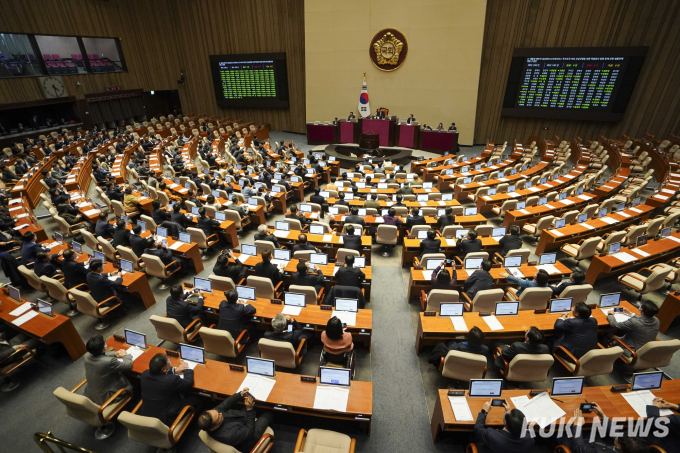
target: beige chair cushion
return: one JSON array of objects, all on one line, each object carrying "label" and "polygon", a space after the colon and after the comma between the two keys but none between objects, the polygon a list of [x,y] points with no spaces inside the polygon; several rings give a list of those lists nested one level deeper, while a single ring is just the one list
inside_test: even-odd
[{"label": "beige chair cushion", "polygon": [[350,453],[351,438],[346,435],[327,430],[317,429],[312,429],[308,431],[304,446],[303,453]]},{"label": "beige chair cushion", "polygon": [[638,358],[634,366],[634,370],[641,370],[651,368],[665,367],[670,365],[674,353],[680,350],[680,339],[672,339],[674,340],[660,341],[650,341],[636,351]]},{"label": "beige chair cushion", "polygon": [[[637,273],[627,273],[619,278],[619,281],[628,285],[634,289],[639,291],[643,289],[645,277]],[[638,279],[633,277],[633,276],[641,278],[643,280],[638,280]]]},{"label": "beige chair cushion", "polygon": [[[577,376],[582,376],[587,377],[607,374],[611,374],[615,362],[624,351],[621,347],[615,346],[615,347],[604,349],[594,349],[588,352],[579,359],[581,365]],[[571,367],[570,371],[575,370],[575,365]]]},{"label": "beige chair cushion", "polygon": [[443,377],[464,381],[468,381],[471,379],[479,379],[483,378],[487,365],[487,360],[485,356],[481,355],[458,351],[449,351],[446,356],[442,373]]},{"label": "beige chair cushion", "polygon": [[577,256],[579,251],[579,246],[575,244],[566,244],[562,246],[562,251],[572,256]]},{"label": "beige chair cushion", "polygon": [[69,416],[95,427],[100,427],[102,423],[98,415],[99,406],[86,397],[85,396],[70,392],[62,387],[58,387],[53,393],[56,398],[63,404],[66,406],[66,411]]},{"label": "beige chair cushion", "polygon": [[275,365],[293,369],[297,366],[295,362],[295,350],[291,343],[283,341],[267,340],[269,339],[261,338],[258,343],[261,358],[275,361]]},{"label": "beige chair cushion", "polygon": [[553,355],[548,354],[517,354],[509,364],[509,370],[506,379],[510,381],[525,382],[542,382],[546,380],[549,371],[554,361]]},{"label": "beige chair cushion", "polygon": [[119,422],[128,428],[128,437],[132,440],[158,448],[170,449],[173,445],[168,437],[169,427],[156,418],[152,417],[146,417],[133,414],[127,411],[123,411],[118,418]]}]

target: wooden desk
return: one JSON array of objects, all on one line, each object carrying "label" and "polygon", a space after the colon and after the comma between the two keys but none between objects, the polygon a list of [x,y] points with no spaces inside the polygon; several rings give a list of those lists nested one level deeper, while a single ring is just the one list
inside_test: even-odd
[{"label": "wooden desk", "polygon": [[617,193],[623,188],[623,184],[627,179],[631,169],[623,168],[619,169],[612,179],[605,184],[594,188],[593,193],[598,197],[598,201],[602,201],[605,199],[615,195]]},{"label": "wooden desk", "polygon": [[674,320],[680,313],[680,292],[676,291],[667,295],[656,317],[660,320],[660,325],[659,330],[662,334],[666,332]]},{"label": "wooden desk", "polygon": [[[565,422],[573,417],[574,410],[578,409],[581,403],[588,402],[596,402],[609,419],[617,418],[637,420],[639,417],[636,411],[630,406],[621,393],[614,393],[610,391],[611,385],[594,387],[584,387],[582,395],[571,397],[559,396],[560,402],[554,401],[566,414],[560,421]],[[447,389],[439,389],[431,422],[432,442],[436,442],[442,432],[472,432],[476,421],[460,422],[456,420],[449,402]],[[652,391],[653,395],[672,401],[676,398],[680,390],[680,380],[666,380],[662,382],[661,389]],[[492,408],[486,419],[485,425],[501,429],[504,425],[503,420],[504,411]],[[488,398],[472,398],[466,397],[472,414],[475,419],[480,412],[484,403],[488,401]],[[530,394],[530,389],[522,390],[503,390],[502,397],[514,408],[511,398]],[[586,428],[592,424],[595,416],[595,412],[583,414]]]},{"label": "wooden desk", "polygon": [[[334,260],[338,249],[343,248],[342,237],[334,234],[318,235],[305,233],[307,236],[307,242],[320,249],[330,257],[328,258]],[[372,246],[372,240],[370,236],[363,235],[362,238],[362,246],[361,255],[365,257],[367,266],[371,264]],[[298,243],[298,238],[302,231],[295,230],[291,230],[286,237],[277,237],[279,243],[283,245],[294,245]],[[330,241],[324,241],[324,236],[331,236]],[[270,229],[270,233],[273,234],[274,230]]]},{"label": "wooden desk", "polygon": [[[456,156],[450,155],[443,155],[438,157],[430,159],[425,159],[421,161],[413,161],[411,164],[411,172],[418,174],[422,174],[423,170],[428,164],[433,162],[438,163],[442,163],[449,159],[455,159]],[[464,165],[473,165],[481,161],[484,161],[486,157],[488,157],[494,149],[494,144],[487,144],[486,149],[482,152],[481,156],[476,157],[478,158],[469,159],[457,164],[461,166]]]},{"label": "wooden desk", "polygon": [[58,158],[53,154],[41,167],[35,166],[22,176],[10,192],[12,198],[16,198],[25,197],[29,205],[32,209],[36,207],[40,199],[40,194],[47,189],[40,183],[44,178],[41,172],[44,169],[50,169],[54,163]]},{"label": "wooden desk", "polygon": [[[257,400],[256,407],[263,409],[275,409],[285,411],[290,413],[348,421],[354,421],[359,423],[359,427],[369,433],[372,417],[372,408],[373,386],[371,382],[359,381],[351,381],[350,393],[346,412],[327,411],[314,409],[314,402],[317,383],[301,382],[300,375],[276,371],[276,382],[266,402]],[[229,363],[207,359],[205,366],[198,365],[194,371],[194,390],[207,393],[216,396],[228,396],[236,393],[246,375],[246,372],[234,371],[229,368]],[[136,376],[148,369],[150,360],[158,353],[164,353],[165,349],[150,345],[147,350],[133,362],[131,373]],[[110,337],[106,344],[116,349],[127,349],[127,345]],[[178,366],[180,358],[168,357],[174,366]]]},{"label": "wooden desk", "polygon": [[656,240],[651,240],[645,245],[639,248],[650,255],[645,257],[631,250],[631,248],[622,248],[621,251],[638,258],[634,261],[627,263],[619,259],[614,255],[610,255],[602,257],[598,255],[594,256],[586,273],[586,282],[592,285],[599,279],[602,274],[609,276],[618,275],[627,272],[638,270],[642,267],[655,263],[672,254],[680,250],[680,231],[674,231],[670,236],[676,239],[667,238]]},{"label": "wooden desk", "polygon": [[[420,256],[420,239],[411,239],[405,236],[403,240],[402,259],[402,267],[405,267],[409,265],[413,262],[413,258]],[[441,242],[440,246],[441,252],[448,256],[453,253],[457,254],[458,249],[456,245],[456,238],[448,238],[438,236]],[[500,245],[498,241],[492,237],[484,236],[486,237],[478,237],[482,242],[482,249],[490,254],[491,258],[495,252],[500,250]]]},{"label": "wooden desk", "polygon": [[461,200],[466,200],[469,194],[473,194],[480,188],[484,187],[493,188],[498,186],[499,184],[506,183],[510,185],[517,182],[522,179],[526,179],[530,180],[532,177],[545,171],[550,164],[547,162],[541,162],[524,171],[519,172],[514,175],[508,175],[502,179],[496,179],[479,182],[475,182],[468,184],[450,184],[450,187],[454,189],[454,198]]},{"label": "wooden desk", "polygon": [[[70,318],[57,313],[53,318],[40,314],[18,327],[11,322],[18,318],[9,314],[21,305],[8,297],[4,292],[4,290],[0,290],[0,319],[7,324],[13,329],[21,332],[31,337],[36,338],[47,344],[58,343],[62,343],[74,362],[86,352],[85,346],[80,336],[74,326]],[[22,303],[29,302],[22,298]]]},{"label": "wooden desk", "polygon": [[17,231],[21,235],[30,232],[34,233],[39,241],[46,240],[47,236],[45,231],[38,222],[27,200],[23,197],[10,200],[8,208],[11,217],[16,221],[15,228],[24,225],[28,225]]},{"label": "wooden desk", "polygon": [[556,218],[568,211],[577,210],[579,211],[587,205],[595,202],[596,198],[594,194],[586,192],[581,195],[569,197],[564,200],[556,200],[543,205],[538,205],[527,207],[523,210],[506,210],[502,225],[507,228],[514,225],[522,226],[527,223],[535,223],[543,217],[547,215],[552,215]]},{"label": "wooden desk", "polygon": [[[437,186],[441,191],[450,190],[453,188],[451,184],[461,177],[471,177],[473,178],[478,175],[490,174],[495,171],[509,171],[511,167],[515,166],[521,158],[522,154],[520,153],[516,153],[511,155],[509,159],[500,162],[495,165],[487,166],[480,169],[481,170],[470,169],[466,172],[456,173],[449,175],[444,175],[438,174],[437,179]],[[445,168],[447,167],[441,167],[440,171]]]}]

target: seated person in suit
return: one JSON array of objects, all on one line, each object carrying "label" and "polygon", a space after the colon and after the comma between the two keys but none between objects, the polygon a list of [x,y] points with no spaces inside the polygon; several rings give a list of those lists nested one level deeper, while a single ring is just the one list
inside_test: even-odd
[{"label": "seated person in suit", "polygon": [[256,312],[256,308],[243,300],[239,299],[237,291],[235,289],[224,292],[225,299],[221,301],[219,309],[220,311],[218,326],[219,329],[228,331],[235,341],[244,329],[250,333],[240,342],[245,343],[249,342],[255,327],[250,321],[252,317]]},{"label": "seated person in suit", "polygon": [[206,216],[206,210],[204,206],[199,209],[199,216],[197,220],[198,227],[202,230],[207,238],[216,233],[214,228],[220,227],[221,223],[214,219]]},{"label": "seated person in suit", "polygon": [[455,217],[453,214],[453,208],[449,206],[445,208],[445,215],[438,217],[437,222],[437,229],[442,233],[445,226],[454,225],[455,223]]},{"label": "seated person in suit", "polygon": [[300,213],[298,213],[298,209],[296,205],[292,205],[290,208],[290,213],[285,216],[285,218],[291,219],[295,219],[300,221],[301,226],[305,227],[303,226],[310,224],[312,221],[309,219],[305,218],[304,214]]},{"label": "seated person in suit", "polygon": [[[252,396],[248,395],[248,388],[244,388],[240,393],[236,393],[227,398],[212,410],[208,410],[200,414],[197,421],[198,428],[207,432],[216,441],[234,448],[242,452],[251,452],[273,420],[273,413],[269,411],[263,413],[258,416],[255,410],[255,401]],[[237,404],[243,402],[243,407]]]},{"label": "seated person in suit", "polygon": [[185,406],[189,405],[195,408],[201,405],[201,398],[190,394],[194,384],[194,370],[190,369],[186,362],[182,361],[179,366],[173,368],[168,357],[162,353],[157,353],[149,363],[149,369],[143,372],[140,378],[142,403],[137,415],[156,418],[168,426],[172,425],[178,415]]},{"label": "seated person in suit", "polygon": [[427,232],[427,238],[420,241],[420,254],[421,259],[424,254],[439,253],[441,244],[441,240],[436,238],[436,231],[433,229],[429,229]]},{"label": "seated person in suit", "polygon": [[585,282],[585,273],[579,270],[572,272],[569,280],[561,283],[557,286],[551,286],[554,296],[560,296],[563,291],[568,287],[574,285],[583,285]]},{"label": "seated person in suit", "polygon": [[51,278],[58,274],[62,273],[61,269],[61,264],[57,258],[63,254],[63,251],[52,255],[51,258],[47,251],[41,250],[36,255],[36,260],[33,269],[35,273],[38,277],[45,276]]},{"label": "seated person in suit", "polygon": [[311,203],[315,203],[320,205],[326,202],[325,198],[324,197],[320,195],[320,187],[319,189],[318,187],[314,189],[314,194],[310,196],[309,200]]},{"label": "seated person in suit", "polygon": [[84,393],[91,401],[98,405],[102,405],[107,401],[119,390],[124,388],[132,391],[133,387],[124,374],[132,370],[133,362],[133,356],[127,353],[125,349],[114,351],[106,352],[107,346],[102,335],[96,335],[88,340],[86,347],[87,351],[84,356],[85,376],[87,382]]},{"label": "seated person in suit", "polygon": [[510,363],[515,356],[519,354],[532,354],[536,355],[541,354],[550,354],[550,350],[548,346],[543,343],[544,339],[543,333],[536,327],[532,326],[525,334],[525,342],[516,342],[511,345],[504,344],[500,346],[501,352],[495,355],[495,363],[499,370],[503,370],[505,365],[504,364],[503,359],[509,363]]},{"label": "seated person in suit", "polygon": [[188,275],[188,260],[182,257],[174,256],[171,250],[166,247],[158,248],[157,243],[154,241],[149,243],[149,247],[145,249],[144,254],[156,256],[161,260],[164,266],[167,266],[173,262],[177,264],[167,269],[171,271],[175,266],[179,265],[180,269],[175,276],[180,277]]},{"label": "seated person in suit", "polygon": [[456,125],[455,127],[455,123],[451,123],[451,125],[448,129],[449,132],[456,132],[457,130]]},{"label": "seated person in suit", "polygon": [[445,266],[445,261],[442,261],[438,267],[432,272],[431,277],[431,284],[433,289],[455,290],[455,286],[457,282],[457,276],[455,270],[451,273],[449,271]]},{"label": "seated person in suit", "polygon": [[318,250],[314,245],[308,243],[308,239],[306,234],[303,233],[298,236],[298,244],[293,246],[293,253],[300,251],[310,251],[319,252],[319,248]]},{"label": "seated person in suit", "polygon": [[411,214],[407,216],[406,223],[407,229],[410,231],[414,225],[426,225],[426,222],[424,218],[420,213],[420,209],[414,206],[411,210]]},{"label": "seated person in suit", "polygon": [[342,248],[345,248],[355,250],[361,253],[362,247],[362,235],[355,235],[355,229],[353,225],[348,225],[346,228],[346,232],[342,236],[343,240],[343,244]]},{"label": "seated person in suit", "polygon": [[113,225],[108,222],[108,214],[100,211],[99,217],[96,223],[95,228],[95,232],[96,236],[100,236],[105,239],[112,239],[115,229]]},{"label": "seated person in suit", "polygon": [[364,207],[367,208],[373,208],[377,210],[379,212],[381,208],[380,202],[375,199],[376,198],[370,199],[368,199],[370,195],[371,196],[375,197],[375,195],[369,194],[367,194],[367,200],[364,203]]},{"label": "seated person in suit", "polygon": [[132,232],[129,237],[129,241],[130,247],[137,257],[137,258],[141,258],[141,256],[144,252],[145,249],[149,247],[151,242],[153,242],[153,237],[144,238],[141,236],[142,232],[142,226],[137,224],[132,227]]},{"label": "seated person in suit", "polygon": [[[90,290],[90,294],[97,303],[100,303],[114,296],[122,299],[118,291],[123,282],[119,272],[107,273],[102,273],[103,267],[103,262],[100,260],[93,260],[90,264],[89,271],[86,275],[86,284]],[[111,281],[108,277],[118,277],[115,281]],[[110,302],[115,304],[115,300]]]},{"label": "seated person in suit", "polygon": [[198,198],[196,194],[196,191],[192,190],[189,191],[187,201],[189,201],[195,204],[198,208],[202,207],[202,203],[201,202]]},{"label": "seated person in suit", "polygon": [[517,296],[521,295],[525,288],[540,287],[548,287],[549,275],[547,271],[541,269],[535,274],[533,279],[524,279],[515,277],[504,272],[501,272],[499,275],[504,278],[508,281],[518,284],[520,288],[517,292]]},{"label": "seated person in suit", "polygon": [[509,234],[502,237],[499,241],[499,243],[503,248],[501,252],[501,256],[506,256],[509,251],[519,249],[522,247],[523,243],[520,237],[520,229],[518,225],[512,225],[509,229]]},{"label": "seated person in suit", "polygon": [[123,201],[124,207],[127,213],[128,212],[136,211],[139,203],[143,200],[132,193],[134,192],[131,187],[127,187],[124,192]]},{"label": "seated person in suit", "polygon": [[[663,437],[655,432],[653,428],[647,438],[647,444],[657,446],[663,449],[667,452],[676,452],[680,451],[678,447],[680,444],[680,416],[676,414],[668,416],[668,435]],[[674,403],[668,402],[662,398],[655,398],[652,405],[646,405],[647,419],[651,420],[660,416],[660,409],[670,409],[676,412],[680,411],[680,405]],[[622,453],[628,453],[626,450],[622,449]],[[622,439],[618,439],[620,445]]]},{"label": "seated person in suit", "polygon": [[485,423],[488,412],[491,410],[491,400],[483,404],[483,408],[477,416],[474,431],[474,441],[477,447],[478,453],[501,453],[505,452],[520,453],[529,453],[533,451],[535,444],[534,438],[530,436],[528,432],[523,436],[522,435],[527,422],[523,413],[518,409],[510,409],[509,405],[505,403],[503,409],[505,412],[504,419],[504,429],[498,429],[490,427],[485,427]]},{"label": "seated person in suit", "polygon": [[339,192],[338,195],[338,201],[337,199],[334,205],[340,205],[349,207],[349,202],[345,200],[345,196],[343,192]]},{"label": "seated person in suit", "polygon": [[170,294],[166,300],[166,312],[168,318],[176,319],[182,327],[185,330],[193,320],[200,317],[203,310],[204,300],[204,294],[199,291],[199,296],[198,303],[195,305],[190,304],[187,300],[189,293],[185,294],[182,285],[175,285],[170,289]]},{"label": "seated person in suit", "polygon": [[82,284],[86,284],[86,277],[89,271],[85,268],[84,264],[77,261],[75,253],[72,249],[68,249],[63,252],[62,272],[64,276],[64,285],[68,290]]},{"label": "seated person in suit", "polygon": [[403,207],[407,206],[403,203],[403,195],[397,194],[395,197],[395,201],[393,205],[394,206],[399,206]]},{"label": "seated person in suit", "polygon": [[[631,312],[625,307],[622,313],[630,317],[625,322],[617,322],[613,314],[613,310],[610,310],[607,317],[609,324],[613,331],[604,336],[608,340],[614,338],[613,332],[620,331],[626,332],[624,336],[619,338],[635,351],[647,343],[655,340],[659,329],[660,322],[656,315],[659,311],[658,305],[650,301],[643,301],[639,308],[640,316]],[[630,352],[624,349],[624,354],[630,355]]]},{"label": "seated person in suit", "polygon": [[439,367],[442,358],[446,357],[447,353],[452,350],[457,351],[481,355],[486,357],[489,352],[489,348],[484,343],[485,336],[482,330],[475,326],[470,329],[466,337],[466,341],[460,342],[453,341],[446,343],[442,342],[436,345],[429,357],[427,361],[437,368]]},{"label": "seated person in suit", "polygon": [[0,170],[2,173],[2,181],[7,182],[17,182],[19,179],[16,174],[15,174],[7,168],[5,164],[0,164]]},{"label": "seated person in suit", "polygon": [[160,182],[158,186],[158,190],[165,193],[168,197],[171,202],[179,203],[183,203],[183,199],[179,196],[175,195],[169,190],[164,182]]},{"label": "seated person in suit", "polygon": [[152,201],[152,217],[154,221],[157,225],[161,225],[164,221],[168,219],[168,214],[165,210],[161,208],[161,202],[157,199]]},{"label": "seated person in suit", "polygon": [[347,254],[345,257],[345,266],[338,269],[335,276],[337,282],[336,284],[340,286],[351,286],[361,288],[361,285],[366,276],[360,268],[354,268],[353,266],[355,259],[354,255]]},{"label": "seated person in suit", "polygon": [[122,219],[117,220],[115,229],[113,235],[113,239],[111,245],[115,248],[119,246],[130,247],[130,238],[131,232],[126,227],[126,222]]},{"label": "seated person in suit", "polygon": [[109,200],[114,201],[112,200],[121,201],[121,203],[124,199],[124,196],[121,190],[116,187],[113,183],[109,182],[108,184],[107,182],[107,189],[106,194],[109,199]]},{"label": "seated person in suit", "polygon": [[283,276],[281,272],[277,266],[271,263],[272,256],[272,252],[269,250],[264,250],[261,254],[262,261],[256,264],[255,269],[255,275],[259,277],[269,278],[274,286],[275,286],[282,280]]},{"label": "seated person in suit", "polygon": [[276,235],[270,234],[268,228],[266,224],[260,224],[257,229],[257,233],[254,236],[254,241],[268,241],[273,242],[274,248],[280,248]]},{"label": "seated person in suit", "polygon": [[37,253],[43,249],[41,245],[36,243],[37,237],[35,234],[29,231],[22,236],[22,241],[23,243],[21,251],[21,264],[26,265],[35,261]]},{"label": "seated person in suit", "polygon": [[598,324],[596,318],[591,316],[591,310],[585,302],[578,302],[572,312],[573,317],[570,317],[569,313],[564,313],[555,321],[554,329],[562,334],[554,340],[552,349],[562,346],[568,350],[572,355],[578,359],[591,350],[598,348],[597,335]]},{"label": "seated person in suit", "polygon": [[396,210],[392,207],[390,207],[387,214],[382,216],[385,225],[398,226],[396,227],[402,226],[404,222],[398,217],[396,215]]},{"label": "seated person in suit", "polygon": [[410,182],[408,182],[404,184],[404,186],[399,188],[396,192],[396,194],[405,195],[410,195],[414,194],[414,191],[412,187]]},{"label": "seated person in suit", "polygon": [[477,292],[483,290],[492,289],[494,280],[489,271],[491,270],[492,266],[491,261],[487,260],[483,260],[481,265],[481,269],[475,271],[464,281],[464,290],[467,296],[473,301]]},{"label": "seated person in suit", "polygon": [[[231,197],[231,201],[226,207],[227,210],[231,210],[237,212],[241,219],[248,217],[249,211],[246,204],[239,205],[239,198],[235,195]],[[207,201],[209,202],[205,205],[209,206],[210,197],[213,195],[209,195]]]},{"label": "seated person in suit", "polygon": [[362,226],[364,228],[366,228],[366,224],[364,218],[358,215],[359,209],[355,206],[351,206],[350,211],[351,215],[347,216],[346,217],[344,221],[345,224],[358,224]]},{"label": "seated person in suit", "polygon": [[299,261],[296,267],[298,271],[292,274],[293,282],[295,285],[304,286],[309,286],[314,287],[318,294],[321,290],[323,286],[324,277],[321,269],[317,268],[315,274],[310,275],[307,269],[307,265],[303,262]]},{"label": "seated person in suit", "polygon": [[175,203],[173,206],[172,212],[170,216],[171,221],[175,222],[179,224],[183,227],[186,228],[192,225],[191,221],[185,214],[181,212],[181,206],[179,203]]},{"label": "seated person in suit", "polygon": [[[270,340],[288,342],[292,345],[295,351],[297,351],[300,344],[303,339],[306,340],[306,345],[304,345],[301,351],[302,356],[306,355],[307,347],[311,338],[313,337],[313,333],[304,330],[303,326],[297,323],[297,321],[287,315],[279,314],[274,315],[271,325],[273,330],[264,333],[264,338]],[[287,329],[288,324],[292,324],[293,330],[289,332]]]},{"label": "seated person in suit", "polygon": [[351,352],[353,349],[353,339],[352,334],[348,332],[343,328],[342,321],[334,315],[329,320],[325,331],[321,335],[321,341],[323,345],[323,350],[328,361],[335,363],[345,364],[340,359],[343,354]]},{"label": "seated person in suit", "polygon": [[[218,257],[212,272],[218,276],[231,278],[235,285],[240,283],[247,275],[247,268],[239,261],[234,259],[231,251],[225,248]],[[233,261],[229,261],[231,257]]]},{"label": "seated person in suit", "polygon": [[461,259],[464,259],[468,253],[474,252],[478,252],[482,251],[482,240],[477,238],[478,235],[475,229],[470,228],[468,232],[466,238],[461,238],[457,240],[456,244],[459,249],[459,255]]}]

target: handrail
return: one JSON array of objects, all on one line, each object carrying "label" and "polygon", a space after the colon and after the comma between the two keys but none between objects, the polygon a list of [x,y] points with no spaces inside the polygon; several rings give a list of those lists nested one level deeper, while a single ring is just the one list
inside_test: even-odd
[{"label": "handrail", "polygon": [[67,451],[71,451],[81,453],[97,453],[95,452],[60,439],[53,436],[49,430],[46,434],[37,432],[33,436],[34,441],[44,453],[55,453],[55,452],[50,445],[50,442],[58,447],[57,453],[67,453]]}]

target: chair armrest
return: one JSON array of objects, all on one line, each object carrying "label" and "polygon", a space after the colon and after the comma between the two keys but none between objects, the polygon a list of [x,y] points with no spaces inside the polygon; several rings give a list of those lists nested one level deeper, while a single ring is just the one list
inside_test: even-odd
[{"label": "chair armrest", "polygon": [[[188,427],[195,414],[195,410],[192,406],[186,405],[182,410],[173,423],[169,429],[168,436],[170,441],[174,446],[183,434]],[[187,421],[179,431],[176,436],[173,436],[173,433],[179,424],[185,417],[189,417]]]},{"label": "chair armrest", "polygon": [[637,356],[636,351],[635,351],[619,338],[614,337],[610,341],[610,346],[611,346],[616,343],[617,344],[625,350],[627,350],[631,353],[633,358],[632,362],[633,364],[637,360]]},{"label": "chair armrest", "polygon": [[[248,331],[249,330],[243,330],[236,340],[235,341],[235,346],[239,354],[242,351],[246,344],[250,339],[250,335]],[[242,345],[241,342],[244,338],[245,336],[246,338],[245,342]],[[210,327],[213,328],[214,325]]]},{"label": "chair armrest", "polygon": [[86,287],[87,289],[87,284],[85,283],[81,284],[79,284],[68,290],[67,289],[67,294],[72,290],[76,289],[82,286]]},{"label": "chair armrest", "polygon": [[492,259],[494,262],[495,263],[501,265],[503,264],[503,257],[498,253],[494,253]]},{"label": "chair armrest", "polygon": [[460,257],[456,256],[453,258],[456,260],[458,264],[462,266],[464,264],[462,259]]},{"label": "chair armrest", "polygon": [[206,238],[206,242],[212,238],[213,238],[214,236],[215,240],[219,241],[219,236],[218,238],[217,234],[213,233],[213,234],[209,236]]},{"label": "chair armrest", "polygon": [[112,297],[108,298],[101,302],[97,304],[96,308],[97,312],[101,315],[100,307],[112,299],[117,299],[118,303],[110,307],[107,311],[108,312],[116,308],[122,304],[122,301],[116,296],[110,296]]},{"label": "chair armrest", "polygon": [[565,366],[564,358],[559,356],[558,352],[566,354],[569,358],[575,365],[575,370],[571,373],[575,375],[578,373],[580,367],[580,363],[578,359],[565,348],[562,346],[558,346],[552,350],[553,356],[560,362]]},{"label": "chair armrest", "polygon": [[466,453],[478,453],[478,450],[475,444],[473,442],[466,447]]},{"label": "chair armrest", "polygon": [[414,257],[413,260],[413,264],[414,268],[415,266],[419,266],[421,265],[420,261],[418,257]]},{"label": "chair armrest", "polygon": [[264,433],[256,444],[251,450],[250,453],[260,453],[262,446],[268,439],[271,439],[269,443],[265,449],[261,453],[268,453],[274,445],[275,441],[275,437],[268,433]]},{"label": "chair armrest", "polygon": [[326,288],[322,287],[317,297],[317,304],[321,305],[321,301],[325,300],[324,299],[324,293],[325,289]]},{"label": "chair armrest", "polygon": [[[99,408],[98,413],[98,417],[106,423],[113,419],[124,407],[132,398],[133,395],[131,391],[125,388],[120,389]],[[109,406],[114,403],[117,398],[123,396],[121,395],[126,395],[123,402],[121,402],[117,409],[113,411],[106,417],[103,416],[104,410]]]},{"label": "chair armrest", "polygon": [[300,342],[295,354],[296,364],[298,364],[299,365],[303,357],[300,354],[306,342],[306,340],[304,337]]},{"label": "chair armrest", "polygon": [[298,434],[298,435],[294,451],[294,453],[300,453],[304,447],[307,432],[303,429],[302,428]]},{"label": "chair armrest", "polygon": [[356,444],[356,440],[355,438],[351,438],[350,448],[349,453],[355,453]]},{"label": "chair armrest", "polygon": [[442,372],[444,366],[445,360],[445,356],[440,358],[440,362],[438,366],[438,371],[441,372]]},{"label": "chair armrest", "polygon": [[71,390],[71,393],[74,393],[84,385],[87,381],[87,379],[83,379],[78,385]]},{"label": "chair armrest", "polygon": [[[164,272],[169,276],[173,274],[178,271],[181,267],[180,263],[177,261],[172,261],[172,262],[165,266],[164,268]],[[174,271],[170,272],[168,272],[168,268],[171,266],[175,265],[176,263],[177,267]]]},{"label": "chair armrest", "polygon": [[645,282],[645,280],[637,276],[630,273],[626,273],[625,276],[627,276],[631,278],[633,278],[639,281]]},{"label": "chair armrest", "polygon": [[[184,338],[189,342],[192,342],[198,334],[200,329],[203,325],[203,324],[200,318],[197,318],[194,320],[184,329],[183,334]],[[196,328],[193,334],[190,337],[188,334],[193,328]]]},{"label": "chair armrest", "polygon": [[426,306],[427,300],[427,295],[424,290],[421,290],[420,301],[423,309],[424,311]]},{"label": "chair armrest", "polygon": [[469,297],[465,292],[463,292],[459,293],[466,298],[467,302],[471,304],[472,302],[472,301]]}]

